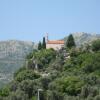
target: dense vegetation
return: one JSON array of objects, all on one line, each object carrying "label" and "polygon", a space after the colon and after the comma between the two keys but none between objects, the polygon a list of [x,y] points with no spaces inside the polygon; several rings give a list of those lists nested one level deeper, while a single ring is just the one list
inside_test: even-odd
[{"label": "dense vegetation", "polygon": [[71,48],[76,46],[75,43],[74,39],[72,34],[71,33],[68,37],[66,44],[67,48],[71,49]]},{"label": "dense vegetation", "polygon": [[[60,49],[62,50],[56,51],[52,49],[43,49],[35,51],[34,51],[27,56],[28,62],[27,66],[20,69],[14,74],[14,80],[5,87],[0,91],[0,100],[37,100],[37,95],[38,89],[42,89],[44,91],[40,91],[40,100],[100,100],[100,42],[98,39],[99,43],[95,41],[93,42],[91,46],[87,49],[87,46],[83,48],[79,48],[73,47],[69,49],[64,48]],[[37,68],[36,69],[36,64],[39,67]],[[96,43],[96,47],[95,45]],[[98,48],[99,46],[99,50]]]},{"label": "dense vegetation", "polygon": [[44,36],[43,38],[43,42],[41,44],[41,41],[39,41],[38,46],[38,50],[45,49],[46,49],[46,41]]}]

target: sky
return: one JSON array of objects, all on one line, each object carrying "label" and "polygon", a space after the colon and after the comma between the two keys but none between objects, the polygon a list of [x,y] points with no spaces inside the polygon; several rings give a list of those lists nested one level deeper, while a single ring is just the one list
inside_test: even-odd
[{"label": "sky", "polygon": [[30,41],[37,42],[42,39],[43,35],[44,37],[47,32],[49,35],[49,39],[60,39],[69,34],[75,32],[79,32],[96,33],[100,34],[100,0],[0,0],[0,40],[7,40],[11,39],[24,40]]}]

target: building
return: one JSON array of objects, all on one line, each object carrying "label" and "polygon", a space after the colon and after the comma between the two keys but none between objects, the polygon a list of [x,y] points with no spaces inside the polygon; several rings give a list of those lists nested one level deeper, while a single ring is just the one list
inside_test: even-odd
[{"label": "building", "polygon": [[52,48],[55,50],[58,50],[62,48],[63,46],[64,48],[64,41],[62,40],[50,40],[48,39],[48,35],[47,33],[46,40],[46,47],[47,49]]}]

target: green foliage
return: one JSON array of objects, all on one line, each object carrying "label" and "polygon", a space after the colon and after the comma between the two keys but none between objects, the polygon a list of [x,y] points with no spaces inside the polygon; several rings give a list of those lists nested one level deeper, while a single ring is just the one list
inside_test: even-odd
[{"label": "green foliage", "polygon": [[48,86],[51,81],[52,80],[48,77],[43,77],[43,79],[42,77],[40,81],[43,89],[46,90],[48,89]]},{"label": "green foliage", "polygon": [[34,96],[33,95],[32,100],[36,100],[38,99]]},{"label": "green foliage", "polygon": [[18,89],[19,85],[19,82],[14,80],[14,82],[13,80],[10,84],[9,82],[9,90],[13,92],[14,92]]},{"label": "green foliage", "polygon": [[92,46],[92,50],[95,51],[100,51],[100,39],[93,41]]},{"label": "green foliage", "polygon": [[[4,100],[36,100],[37,98],[37,93],[38,89],[42,89],[44,90],[40,92],[40,100],[99,100],[100,98],[100,52],[90,52],[91,50],[88,51],[80,50],[76,48],[71,47],[70,50],[71,51],[67,51],[70,56],[69,60],[65,58],[63,52],[67,50],[64,49],[64,50],[57,51],[57,52],[52,49],[42,49],[31,53],[33,55],[28,58],[28,61],[29,59],[27,68],[24,67],[18,70],[15,74],[14,80],[8,85],[8,89],[3,88],[0,92],[1,99],[2,98],[4,98]],[[35,65],[35,61],[38,64],[39,70],[34,69]],[[41,67],[41,71],[40,69]]]},{"label": "green foliage", "polygon": [[15,77],[22,71],[27,69],[24,67],[22,67],[14,73],[14,77]]},{"label": "green foliage", "polygon": [[62,71],[63,69],[64,60],[59,57],[57,57],[55,61],[52,62],[52,66],[50,63],[50,67],[52,68],[53,71],[53,69],[58,71]]},{"label": "green foliage", "polygon": [[10,91],[9,88],[5,87],[0,91],[0,96],[4,97],[8,96]]},{"label": "green foliage", "polygon": [[49,91],[51,90],[47,91],[47,100],[63,100],[63,94],[55,90],[56,91]]},{"label": "green foliage", "polygon": [[83,70],[87,73],[93,72],[99,70],[100,70],[100,65],[99,67],[100,63],[99,64],[100,60],[100,53],[90,54],[92,53],[88,54],[90,53],[86,54],[84,54],[80,57],[83,57],[84,61],[83,60],[82,66]]},{"label": "green foliage", "polygon": [[51,84],[50,83],[50,88],[51,90],[55,89],[60,92],[64,92],[68,94],[69,95],[77,95],[79,92],[80,94],[81,88],[84,84],[84,82],[77,77],[73,76],[69,76],[67,77],[59,78]]},{"label": "green foliage", "polygon": [[35,52],[36,52],[38,51],[34,49],[33,51],[28,54],[27,54],[26,58],[27,60],[32,59]]},{"label": "green foliage", "polygon": [[42,57],[46,57],[44,58],[49,57],[46,59],[50,60],[54,57],[56,56],[55,51],[52,49],[45,49],[47,50],[42,50],[39,52],[34,53],[34,57],[38,59],[40,58],[41,59]]},{"label": "green foliage", "polygon": [[99,94],[99,91],[97,87],[92,87],[89,85],[85,85],[83,88],[82,86],[81,97],[85,98],[90,97],[94,97]]},{"label": "green foliage", "polygon": [[[26,94],[22,91],[20,90],[15,91],[17,92],[11,92],[10,94],[6,99],[7,100],[29,100],[27,94]],[[5,100],[5,99],[4,99],[4,100]]]},{"label": "green foliage", "polygon": [[24,91],[25,93],[26,94],[27,94],[30,99],[35,93],[36,89],[34,86],[34,81],[30,80],[23,80],[19,85],[20,90]]},{"label": "green foliage", "polygon": [[32,59],[33,55],[33,53],[29,53],[26,57],[28,59]]},{"label": "green foliage", "polygon": [[45,49],[46,49],[46,44],[45,37],[43,37],[43,43],[42,48]]},{"label": "green foliage", "polygon": [[44,67],[50,63],[51,61],[51,60],[55,59],[56,55],[56,52],[52,49],[44,49],[38,52],[35,52],[34,55],[34,57],[37,62],[37,64],[38,64],[43,67]]},{"label": "green foliage", "polygon": [[38,50],[46,49],[46,44],[45,37],[43,37],[43,40],[42,44],[39,40],[38,46]]},{"label": "green foliage", "polygon": [[34,69],[35,68],[35,64],[34,64],[32,59],[29,59],[28,61],[27,68],[30,69]]},{"label": "green foliage", "polygon": [[41,50],[42,49],[42,45],[40,41],[38,44],[38,50]]},{"label": "green foliage", "polygon": [[71,49],[71,48],[76,46],[75,43],[74,39],[72,34],[71,33],[68,37],[66,44],[66,47],[70,49]]},{"label": "green foliage", "polygon": [[23,70],[25,71],[21,71],[15,78],[15,80],[20,82],[27,79],[33,80],[36,79],[37,79],[41,76],[39,74],[34,72],[35,71],[29,70]]},{"label": "green foliage", "polygon": [[98,95],[93,99],[96,100],[100,100],[100,95]]}]

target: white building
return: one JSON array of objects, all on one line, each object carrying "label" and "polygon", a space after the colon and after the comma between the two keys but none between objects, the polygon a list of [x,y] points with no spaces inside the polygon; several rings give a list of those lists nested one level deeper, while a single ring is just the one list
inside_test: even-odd
[{"label": "white building", "polygon": [[46,47],[47,49],[52,48],[55,50],[58,50],[62,48],[63,46],[64,48],[64,41],[62,40],[48,40],[48,35],[47,33],[46,40]]}]

